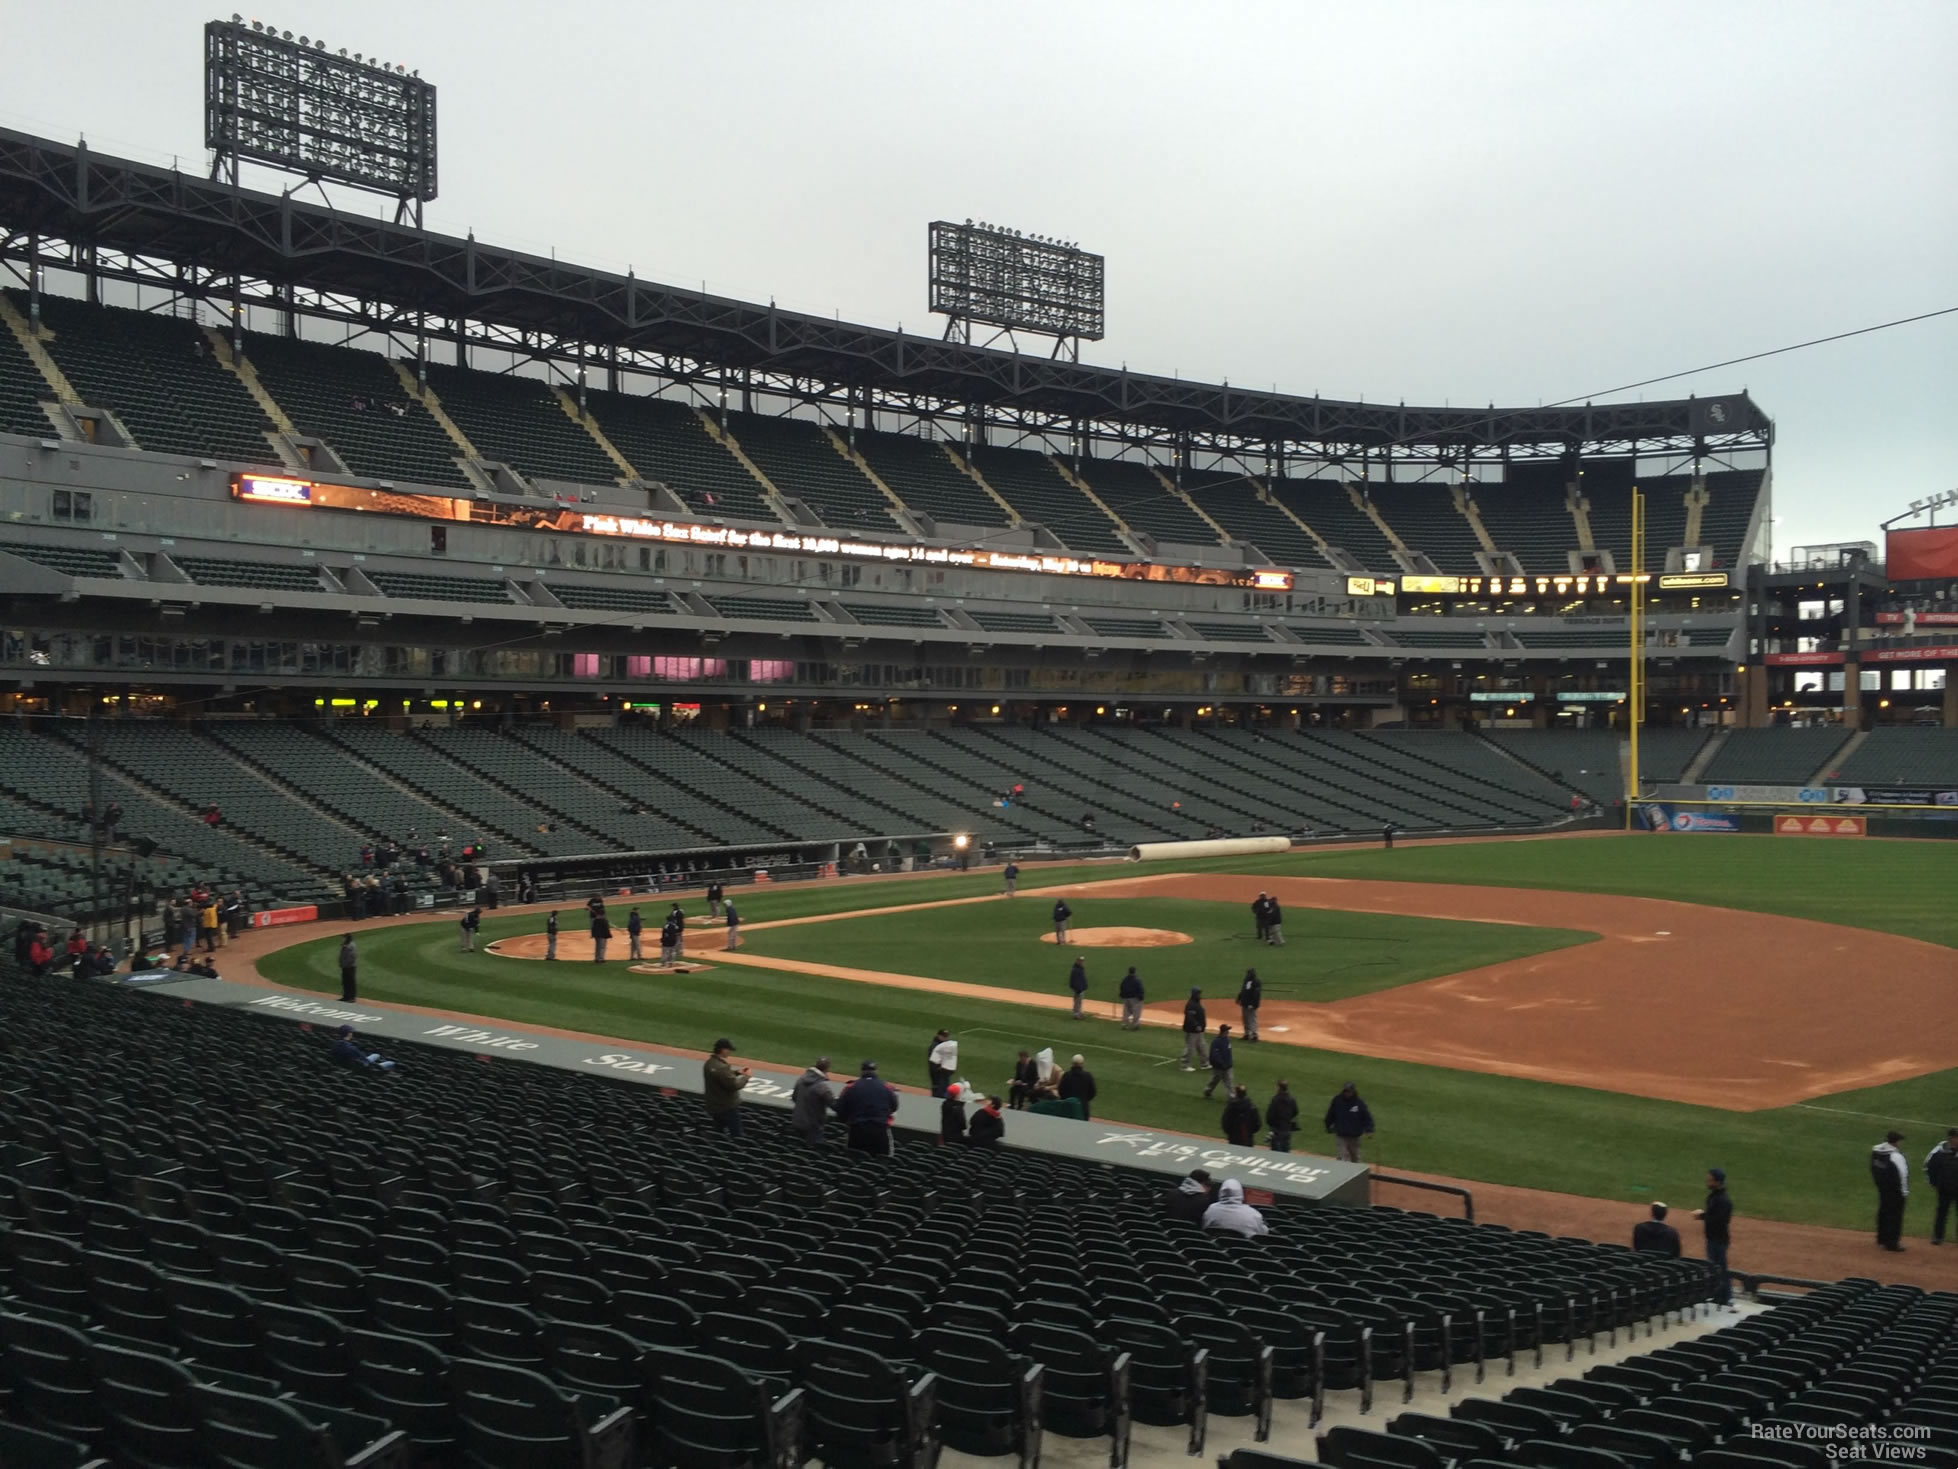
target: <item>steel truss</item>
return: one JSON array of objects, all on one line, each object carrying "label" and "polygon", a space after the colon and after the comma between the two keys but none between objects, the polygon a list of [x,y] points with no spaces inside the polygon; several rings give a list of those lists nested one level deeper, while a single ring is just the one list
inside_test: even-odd
[{"label": "steel truss", "polygon": [[713,407],[807,406],[837,425],[921,431],[973,445],[1034,443],[1064,454],[1137,450],[1166,465],[1316,466],[1333,476],[1414,481],[1456,477],[1508,461],[1673,455],[1694,460],[1770,450],[1773,424],[1745,394],[1661,402],[1483,410],[1382,406],[1254,391],[978,348],[676,289],[363,217],[0,129],[0,261],[166,290],[210,305],[223,316],[268,310],[386,335],[408,355],[432,341],[511,354],[546,365],[572,383],[602,372],[606,387],[637,380]]}]

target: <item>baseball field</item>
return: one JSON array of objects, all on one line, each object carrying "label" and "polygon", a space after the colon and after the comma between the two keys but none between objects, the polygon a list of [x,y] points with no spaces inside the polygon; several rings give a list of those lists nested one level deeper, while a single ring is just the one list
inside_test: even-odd
[{"label": "baseball field", "polygon": [[[1317,1117],[1340,1083],[1356,1081],[1380,1124],[1366,1157],[1381,1166],[1630,1202],[1691,1199],[1707,1166],[1724,1166],[1749,1216],[1861,1228],[1869,1216],[1868,1147],[1895,1125],[1915,1159],[1958,1115],[1958,843],[1722,836],[1607,835],[1344,849],[1176,864],[1027,866],[1016,898],[1001,897],[999,872],[740,889],[741,951],[726,955],[697,895],[688,897],[690,974],[646,972],[623,963],[625,902],[613,902],[615,963],[541,962],[541,913],[486,915],[475,953],[460,953],[454,915],[361,933],[361,997],[695,1050],[726,1034],[744,1057],[797,1068],[824,1054],[843,1072],[873,1056],[891,1080],[922,1085],[929,1039],[943,1025],[961,1039],[961,1073],[984,1090],[1002,1090],[1018,1049],[1083,1055],[1100,1083],[1095,1117],[1217,1136],[1220,1104],[1175,1064],[1184,998],[1200,987],[1212,1025],[1240,1022],[1232,999],[1247,967],[1263,979],[1262,1043],[1237,1046],[1237,1074],[1262,1104],[1283,1077],[1303,1102],[1302,1148],[1321,1146]],[[337,932],[260,956],[257,971],[272,983],[337,994]],[[1126,1031],[1114,1019],[1116,983],[1132,963],[1147,988],[1146,1024]],[[1285,905],[1284,947],[1258,944],[1247,904],[1265,890]],[[1058,891],[1073,910],[1073,930],[1118,930],[1110,942],[1053,944],[1049,912]],[[1091,978],[1087,1019],[1071,1019],[1065,975],[1078,954]],[[641,899],[651,957],[667,899]],[[581,908],[562,913],[567,957],[583,942]]]}]

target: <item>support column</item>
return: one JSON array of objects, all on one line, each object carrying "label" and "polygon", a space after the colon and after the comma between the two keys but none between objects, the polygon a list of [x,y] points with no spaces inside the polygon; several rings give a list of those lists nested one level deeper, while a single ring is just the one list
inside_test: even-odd
[{"label": "support column", "polygon": [[1948,669],[1942,700],[1942,725],[1949,729],[1958,729],[1958,679],[1953,678],[1953,673],[1958,673],[1958,669]]},{"label": "support column", "polygon": [[1860,665],[1852,659],[1846,659],[1844,666],[1844,686],[1842,694],[1842,722],[1844,727],[1850,730],[1860,730],[1863,726],[1862,692],[1860,688]]}]

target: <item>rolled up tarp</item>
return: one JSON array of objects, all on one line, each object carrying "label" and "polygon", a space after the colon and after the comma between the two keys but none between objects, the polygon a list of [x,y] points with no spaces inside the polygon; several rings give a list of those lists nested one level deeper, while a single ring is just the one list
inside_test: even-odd
[{"label": "rolled up tarp", "polygon": [[1265,854],[1290,851],[1291,839],[1284,836],[1252,837],[1146,843],[1131,847],[1127,860],[1138,861]]}]

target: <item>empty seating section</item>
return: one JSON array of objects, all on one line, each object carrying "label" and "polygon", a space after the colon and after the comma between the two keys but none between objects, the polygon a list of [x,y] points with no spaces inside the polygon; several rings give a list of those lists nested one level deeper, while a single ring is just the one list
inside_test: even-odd
[{"label": "empty seating section", "polygon": [[[282,1469],[346,1462],[390,1432],[410,1440],[417,1461],[506,1469],[557,1465],[780,1469],[810,1461],[923,1469],[940,1439],[964,1455],[1035,1457],[1041,1392],[1050,1429],[1106,1439],[1126,1463],[1129,1414],[1158,1428],[1155,1453],[1201,1441],[1206,1411],[1240,1417],[1262,1439],[1278,1396],[1301,1428],[1329,1390],[1370,1406],[1375,1383],[1507,1360],[1685,1310],[1709,1294],[1704,1264],[1397,1211],[1266,1203],[1267,1235],[1251,1241],[1166,1220],[1159,1199],[1173,1179],[1030,1152],[950,1148],[901,1132],[888,1159],[801,1144],[778,1109],[748,1105],[740,1138],[711,1131],[696,1097],[518,1062],[485,1066],[471,1052],[390,1044],[411,1084],[328,1066],[320,1031],[271,1017],[105,986],[64,985],[8,973],[9,1023],[0,1039],[0,1132],[10,1144],[0,1199],[7,1295],[0,1303],[0,1374],[10,1415],[112,1451],[140,1428],[154,1464],[205,1462],[188,1447],[215,1421],[240,1435],[281,1411],[329,1420],[346,1439],[338,1455],[266,1449],[226,1463]],[[1667,1348],[1646,1357],[1665,1381],[1715,1379],[1745,1354],[1774,1382],[1792,1362],[1812,1364],[1790,1394],[1882,1332],[1935,1363],[1953,1319],[1949,1300],[1849,1283],[1713,1334],[1713,1354]],[[1112,1346],[1131,1354],[1126,1392],[1100,1371]],[[1821,1356],[1776,1352],[1816,1322]],[[331,1119],[331,1136],[295,1131],[292,1118]],[[916,1366],[935,1374],[913,1399]],[[798,1385],[807,1415],[781,1399]]]},{"label": "empty seating section", "polygon": [[317,592],[323,589],[317,566],[312,564],[286,563],[267,561],[242,561],[173,553],[172,559],[193,581],[203,585],[295,592]]},{"label": "empty seating section", "polygon": [[665,483],[693,512],[713,517],[780,523],[753,474],[722,444],[712,437],[693,408],[687,404],[627,394],[587,391],[587,411],[643,479]]},{"label": "empty seating section", "polygon": [[1706,476],[1710,499],[1702,514],[1700,541],[1713,546],[1718,566],[1729,569],[1741,568],[1746,562],[1743,553],[1747,533],[1765,478],[1765,470],[1714,472]]},{"label": "empty seating section", "polygon": [[1849,732],[1837,725],[1802,728],[1744,729],[1731,730],[1704,768],[1699,779],[1707,783],[1739,783],[1803,785],[1819,772],[1826,774],[1828,763],[1849,737]]},{"label": "empty seating section", "polygon": [[[1586,477],[1583,494],[1588,504],[1587,518],[1596,548],[1611,551],[1617,572],[1629,572],[1631,565],[1631,540],[1632,520],[1629,488],[1594,482],[1599,476],[1594,472]],[[1656,549],[1649,540],[1645,549],[1648,568],[1655,561],[1663,564],[1663,548]]]},{"label": "empty seating section", "polygon": [[1873,730],[1827,777],[1832,781],[1854,785],[1871,784],[1949,788],[1958,788],[1958,729],[1882,727]]},{"label": "empty seating section", "polygon": [[1163,541],[1214,547],[1219,541],[1215,530],[1163,481],[1151,467],[1134,461],[1093,459],[1081,461],[1080,475],[1103,503],[1131,529]]},{"label": "empty seating section", "polygon": [[943,523],[989,527],[1006,524],[1007,515],[1000,505],[950,458],[941,442],[913,436],[859,431],[855,447],[878,476],[913,510],[920,511]]},{"label": "empty seating section", "polygon": [[475,773],[538,807],[543,823],[552,826],[550,833],[528,830],[523,837],[553,851],[595,852],[611,847],[674,850],[702,844],[700,834],[654,816],[630,816],[623,811],[629,803],[557,763],[541,759],[535,749],[494,730],[468,728],[440,728],[417,732],[413,738],[440,752],[465,773]]},{"label": "empty seating section", "polygon": [[1702,729],[1647,727],[1641,730],[1639,750],[1642,782],[1679,782],[1708,739],[1710,732]]},{"label": "empty seating section", "polygon": [[1199,636],[1209,640],[1254,643],[1270,642],[1269,634],[1263,626],[1254,622],[1227,622],[1199,621],[1191,619],[1187,624]]},{"label": "empty seating section", "polygon": [[1171,636],[1170,630],[1162,622],[1152,619],[1094,616],[1083,616],[1081,620],[1096,634],[1109,637],[1163,639]]},{"label": "empty seating section", "polygon": [[666,592],[654,589],[602,584],[568,583],[552,580],[547,588],[565,607],[580,611],[640,612],[671,615],[676,610],[671,598]]},{"label": "empty seating section", "polygon": [[1475,485],[1471,492],[1479,518],[1498,549],[1515,556],[1527,572],[1564,573],[1570,570],[1569,552],[1578,548],[1578,535],[1566,501],[1566,491],[1560,472],[1529,466],[1512,466],[1506,483]]},{"label": "empty seating section", "polygon": [[111,551],[38,542],[30,543],[0,541],[0,552],[6,552],[51,569],[73,576],[119,578],[123,575],[122,564],[118,553]]},{"label": "empty seating section", "polygon": [[1180,802],[1181,814],[1200,824],[1206,833],[1220,831],[1235,835],[1274,833],[1321,821],[1337,810],[1257,774],[1209,762],[1200,766],[1196,753],[1147,729],[1096,725],[1082,731],[1058,727],[1051,731],[1061,739],[1087,746],[1127,770],[1130,788],[1170,792],[1170,800]]},{"label": "empty seating section", "polygon": [[1057,732],[1016,726],[976,726],[948,731],[940,738],[994,763],[1009,786],[1022,783],[1027,788],[1020,799],[1074,816],[1094,815],[1096,833],[1121,843],[1204,836],[1205,824],[1173,808],[1179,793],[1158,789],[1138,791],[1117,757],[1099,745],[1085,745]]},{"label": "empty seating section", "polygon": [[1132,559],[1136,553],[1121,540],[1117,528],[1097,506],[1065,479],[1049,456],[1029,450],[986,447],[973,451],[972,462],[986,481],[1025,520],[1045,526],[1072,552]]},{"label": "empty seating section", "polygon": [[505,845],[552,855],[570,855],[605,849],[612,844],[591,834],[550,822],[548,813],[533,802],[502,791],[476,772],[448,760],[426,742],[378,727],[344,721],[326,728],[326,736],[403,784],[478,823],[473,835],[493,844],[492,855],[510,855],[493,849]]},{"label": "empty seating section", "polygon": [[1010,612],[990,610],[968,609],[968,614],[982,629],[992,632],[1052,633],[1060,630],[1058,621],[1050,614]]},{"label": "empty seating section", "polygon": [[[787,833],[754,818],[737,806],[717,804],[668,773],[671,767],[660,764],[661,741],[642,730],[605,730],[579,734],[542,726],[524,726],[514,736],[547,757],[630,802],[642,805],[654,821],[680,826],[698,834],[697,846],[752,844],[777,840]],[[634,846],[641,845],[632,835],[644,828],[628,817],[612,827]],[[647,758],[637,763],[627,752],[636,751]]]},{"label": "empty seating section", "polygon": [[881,822],[868,811],[846,810],[856,803],[835,799],[840,795],[823,786],[812,789],[807,797],[771,782],[771,776],[781,776],[776,763],[758,751],[719,734],[689,732],[647,737],[633,753],[704,794],[798,838],[814,840],[855,839],[876,834]]},{"label": "empty seating section", "polygon": [[323,439],[357,476],[468,490],[473,486],[458,464],[459,448],[424,406],[409,395],[388,360],[377,352],[262,334],[248,334],[245,354],[264,386],[301,434]]},{"label": "empty seating section", "polygon": [[1354,504],[1345,484],[1334,481],[1276,479],[1269,484],[1272,494],[1330,545],[1352,555],[1368,572],[1398,574],[1400,569],[1391,545],[1372,520]]},{"label": "empty seating section", "polygon": [[1404,620],[1395,623],[1386,629],[1389,637],[1402,646],[1414,648],[1486,650],[1489,646],[1488,634],[1474,627],[1420,626]]},{"label": "empty seating section", "polygon": [[1624,649],[1629,639],[1629,624],[1606,624],[1584,629],[1521,629],[1514,634],[1525,648],[1603,648]]},{"label": "empty seating section", "polygon": [[733,595],[705,598],[723,617],[773,621],[815,622],[820,620],[808,602],[773,598]]},{"label": "empty seating section", "polygon": [[845,602],[840,604],[857,622],[868,625],[881,626],[942,629],[945,625],[933,608],[891,603],[882,604],[854,602]]},{"label": "empty seating section", "polygon": [[[1558,786],[1577,789],[1601,804],[1621,800],[1625,791],[1621,762],[1626,745],[1625,738],[1612,730],[1500,730],[1491,736],[1502,750],[1534,767]],[[1642,744],[1658,731],[1642,731]]]},{"label": "empty seating section", "polygon": [[1685,630],[1684,641],[1687,647],[1724,647],[1734,636],[1737,629],[1723,627],[1719,628],[1693,628]]},{"label": "empty seating section", "polygon": [[1645,496],[1646,554],[1648,562],[1657,562],[1662,566],[1665,552],[1684,543],[1688,514],[1684,496],[1692,484],[1688,476],[1669,476],[1640,481],[1640,488]]},{"label": "empty seating section", "polygon": [[[962,832],[1007,841],[1039,836],[1038,824],[1025,821],[1019,809],[997,807],[989,789],[954,781],[908,754],[908,747],[922,740],[921,736],[886,735],[878,742],[844,732],[826,731],[807,735],[807,743],[777,743],[776,750],[791,764],[804,765],[845,789],[872,792],[881,804],[902,811],[924,831]],[[772,731],[756,730],[752,736],[764,741],[776,737]]]},{"label": "empty seating section", "polygon": [[1381,731],[1357,738],[1387,764],[1434,781],[1437,790],[1465,798],[1500,823],[1543,821],[1566,811],[1571,788],[1509,758],[1498,744],[1465,732],[1411,731]]},{"label": "empty seating section", "polygon": [[244,385],[215,358],[206,337],[193,321],[130,310],[94,307],[64,298],[43,296],[43,322],[54,334],[43,344],[87,405],[112,411],[143,450],[272,465],[280,463],[263,431],[271,425]]},{"label": "empty seating section", "polygon": [[1383,484],[1370,487],[1372,495],[1384,518],[1412,551],[1424,554],[1445,574],[1474,575],[1482,569],[1476,558],[1482,547],[1465,515],[1455,507],[1452,491],[1448,487]]},{"label": "empty seating section", "polygon": [[429,364],[426,379],[446,413],[483,458],[508,465],[525,476],[596,485],[612,485],[621,478],[620,470],[582,425],[566,415],[548,384],[535,378],[490,373]]},{"label": "empty seating section", "polygon": [[1360,628],[1352,625],[1286,624],[1287,630],[1308,642],[1315,643],[1354,646],[1371,646]]},{"label": "empty seating section", "polygon": [[862,741],[836,742],[764,727],[736,735],[714,747],[728,759],[778,787],[801,792],[831,808],[868,820],[876,829],[896,836],[959,832],[979,834],[1012,829],[986,818],[975,801],[970,808],[890,777],[881,769],[846,752]]},{"label": "empty seating section", "polygon": [[384,595],[394,598],[474,603],[508,603],[513,600],[505,583],[498,580],[370,569],[366,573]]},{"label": "empty seating section", "polygon": [[1277,506],[1261,497],[1257,486],[1241,475],[1219,474],[1185,475],[1184,483],[1194,502],[1236,540],[1252,543],[1277,565],[1299,568],[1324,569],[1330,564],[1311,537]]},{"label": "empty seating section", "polygon": [[731,437],[779,491],[802,502],[834,530],[888,532],[899,528],[889,501],[854,463],[837,452],[816,422],[733,413],[727,423]]},{"label": "empty seating section", "polygon": [[10,330],[0,327],[0,431],[43,438],[54,436],[53,424],[39,406],[42,401],[55,402],[54,391]]}]

